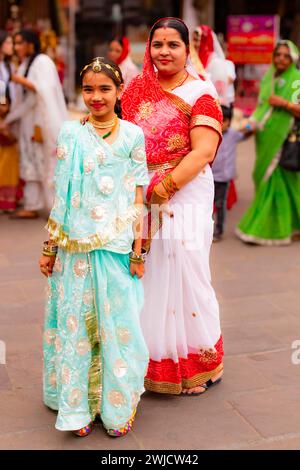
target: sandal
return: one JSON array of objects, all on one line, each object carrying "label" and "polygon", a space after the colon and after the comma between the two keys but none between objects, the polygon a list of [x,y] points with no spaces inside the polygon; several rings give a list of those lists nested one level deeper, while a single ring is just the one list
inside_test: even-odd
[{"label": "sandal", "polygon": [[184,393],[182,391],[180,395],[185,396],[198,396],[204,394],[207,390],[208,389],[215,385],[216,385],[222,381],[223,373],[222,373],[221,377],[220,377],[214,381],[211,379],[210,379],[205,383],[198,386],[201,387],[205,389],[203,392],[200,392]]},{"label": "sandal", "polygon": [[135,409],[131,417],[127,422],[123,428],[117,429],[106,429],[107,433],[110,437],[121,437],[127,434],[132,428],[133,422],[135,418],[136,413],[136,409]]},{"label": "sandal", "polygon": [[89,424],[78,430],[72,431],[74,435],[78,436],[79,437],[85,437],[91,433],[93,429],[93,422],[90,422]]}]

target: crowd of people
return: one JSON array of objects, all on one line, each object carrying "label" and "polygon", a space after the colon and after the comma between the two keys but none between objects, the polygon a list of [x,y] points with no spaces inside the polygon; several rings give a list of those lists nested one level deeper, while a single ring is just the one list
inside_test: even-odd
[{"label": "crowd of people", "polygon": [[[273,62],[262,83],[257,109],[241,131],[232,129],[234,67],[225,57],[216,35],[209,27],[202,25],[193,32],[191,42],[187,25],[177,17],[157,20],[150,30],[141,74],[130,58],[128,39],[115,37],[108,45],[108,58],[97,57],[87,64],[80,73],[82,97],[89,114],[80,121],[69,121],[57,72],[50,58],[40,53],[37,38],[32,31],[21,31],[14,36],[14,45],[21,65],[16,71],[8,59],[12,53],[12,38],[6,36],[1,39],[1,75],[6,84],[6,104],[1,108],[0,203],[5,210],[15,209],[18,199],[19,175],[24,183],[24,207],[13,215],[19,218],[36,218],[41,207],[51,210],[47,225],[49,240],[45,242],[39,262],[41,271],[48,279],[44,340],[44,403],[58,412],[56,427],[82,437],[90,434],[99,418],[110,437],[124,436],[131,429],[140,398],[145,389],[153,392],[190,397],[201,395],[222,380],[224,355],[218,303],[211,281],[209,258],[211,243],[222,239],[230,186],[235,177],[236,148],[239,141],[255,134],[257,155],[254,172],[255,190],[254,201],[239,224],[237,234],[244,242],[262,244],[287,244],[300,228],[300,172],[289,172],[280,166],[280,151],[289,134],[294,117],[300,117],[300,107],[292,97],[293,83],[300,75],[296,67],[299,57],[297,47],[288,41],[280,41],[275,49]],[[5,206],[5,194],[8,186],[12,206]],[[10,172],[11,187],[4,178]],[[55,141],[57,162],[54,176]],[[214,205],[217,219],[213,224]]]}]

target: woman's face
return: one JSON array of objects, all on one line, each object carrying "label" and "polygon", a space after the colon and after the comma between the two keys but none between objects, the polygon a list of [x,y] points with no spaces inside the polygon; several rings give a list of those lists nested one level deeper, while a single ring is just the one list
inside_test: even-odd
[{"label": "woman's face", "polygon": [[153,36],[150,47],[150,52],[153,63],[161,74],[166,75],[173,75],[184,69],[186,63],[188,52],[187,48],[179,33],[175,28],[164,27],[156,30]]},{"label": "woman's face", "polygon": [[114,62],[115,63],[117,63],[117,61],[121,55],[122,53],[122,47],[118,41],[114,40],[109,44],[108,53],[108,59]]},{"label": "woman's face", "polygon": [[192,37],[194,48],[195,46],[196,51],[199,51],[200,47],[201,40],[201,36],[199,32],[200,31],[194,31]]},{"label": "woman's face", "polygon": [[15,37],[14,41],[14,45],[15,51],[18,57],[21,61],[32,53],[33,45],[24,40],[22,36],[18,34]]},{"label": "woman's face", "polygon": [[288,47],[284,45],[281,45],[275,50],[274,55],[273,62],[274,60],[274,65],[278,72],[284,72],[292,63],[292,59],[290,55],[290,52]]},{"label": "woman's face", "polygon": [[82,85],[82,93],[85,104],[94,117],[104,121],[112,119],[114,115],[114,108],[118,97],[119,99],[121,92],[121,87],[117,88],[117,87],[113,80],[104,73],[94,73],[92,70],[84,74]]},{"label": "woman's face", "polygon": [[11,57],[13,54],[13,40],[11,36],[7,36],[7,37],[2,44],[1,51],[4,56],[6,56]]}]

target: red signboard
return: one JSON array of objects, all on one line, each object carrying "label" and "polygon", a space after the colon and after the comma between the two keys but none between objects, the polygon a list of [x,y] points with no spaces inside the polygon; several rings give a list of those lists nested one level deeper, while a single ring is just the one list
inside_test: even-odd
[{"label": "red signboard", "polygon": [[278,38],[279,28],[279,16],[267,16],[257,15],[255,16],[228,16],[227,23],[228,58],[238,64],[265,64],[272,62],[272,53]]}]

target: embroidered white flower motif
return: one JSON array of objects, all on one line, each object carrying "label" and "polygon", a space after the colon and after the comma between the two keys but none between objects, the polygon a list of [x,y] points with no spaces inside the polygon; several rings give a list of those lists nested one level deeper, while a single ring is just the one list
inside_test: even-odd
[{"label": "embroidered white flower motif", "polygon": [[56,329],[51,329],[53,328],[46,330],[44,334],[44,339],[47,344],[50,345],[54,343],[56,338]]},{"label": "embroidered white flower motif", "polygon": [[127,374],[128,368],[127,364],[121,359],[117,359],[114,364],[113,368],[113,372],[116,377],[120,378]]},{"label": "embroidered white flower motif", "polygon": [[93,157],[88,156],[90,157],[86,157],[84,161],[84,171],[86,174],[90,174],[95,168],[95,162],[93,158]]},{"label": "embroidered white flower motif", "polygon": [[69,368],[64,364],[62,367],[61,376],[61,382],[64,384],[69,384],[71,379],[71,372]]},{"label": "embroidered white flower motif", "polygon": [[49,383],[52,388],[56,388],[57,382],[56,372],[51,372],[48,377],[48,379]]},{"label": "embroidered white flower motif", "polygon": [[91,218],[92,218],[97,221],[101,221],[104,217],[106,213],[106,212],[105,208],[101,205],[98,205],[91,209]]},{"label": "embroidered white flower motif", "polygon": [[70,332],[75,333],[77,331],[78,327],[78,322],[77,318],[73,315],[69,315],[67,319],[67,326]]},{"label": "embroidered white flower motif", "polygon": [[79,405],[82,400],[83,396],[83,394],[81,390],[77,388],[78,389],[73,389],[69,396],[68,402],[71,407],[75,407]]},{"label": "embroidered white flower motif", "polygon": [[102,148],[98,148],[96,151],[96,155],[98,163],[101,165],[105,163],[105,152]]},{"label": "embroidered white flower motif", "polygon": [[72,197],[71,199],[71,203],[74,208],[78,209],[80,207],[81,197],[80,199],[80,194],[79,192],[75,192]]},{"label": "embroidered white flower motif", "polygon": [[89,342],[88,339],[84,338],[77,342],[76,349],[78,355],[82,356],[86,354],[90,351],[91,347]]},{"label": "embroidered white flower motif", "polygon": [[135,186],[136,188],[135,181],[135,180],[133,176],[128,174],[129,175],[125,175],[124,180],[124,185],[127,191],[131,192],[135,191]]},{"label": "embroidered white flower motif", "polygon": [[132,152],[131,151],[132,160],[138,163],[141,163],[145,161],[146,159],[145,149],[143,146],[139,146],[139,147],[134,148]]},{"label": "embroidered white flower motif", "polygon": [[100,180],[99,187],[100,191],[104,194],[107,195],[111,194],[114,188],[114,183],[113,179],[109,176],[103,176]]},{"label": "embroidered white flower motif", "polygon": [[83,301],[86,306],[88,306],[92,304],[93,302],[93,291],[90,289],[88,289],[84,292],[83,297]]},{"label": "embroidered white flower motif", "polygon": [[88,265],[86,261],[82,259],[78,259],[74,264],[73,269],[74,274],[78,277],[83,278],[86,276],[88,269]]},{"label": "embroidered white flower motif", "polygon": [[68,155],[68,151],[66,145],[62,144],[60,144],[59,146],[58,144],[56,151],[57,159],[61,160],[65,160],[66,159]]},{"label": "embroidered white flower motif", "polygon": [[112,405],[117,408],[121,408],[126,402],[125,397],[120,391],[116,390],[112,390],[108,392],[108,399],[111,405]]}]

